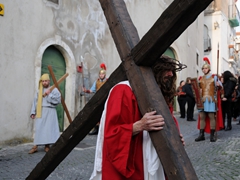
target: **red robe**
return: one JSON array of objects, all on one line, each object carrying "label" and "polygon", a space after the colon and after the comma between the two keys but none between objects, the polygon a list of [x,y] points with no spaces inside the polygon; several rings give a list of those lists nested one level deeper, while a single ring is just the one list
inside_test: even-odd
[{"label": "red robe", "polygon": [[[138,108],[137,100],[130,87],[124,84],[120,84],[112,90],[108,100],[104,133],[104,137],[102,159],[102,180],[125,180],[129,179],[134,180],[144,180],[143,159],[143,152],[142,148],[143,134],[142,132],[134,136],[132,134],[133,123],[141,119],[142,116]],[[178,124],[175,118],[174,119],[177,125]]]},{"label": "red robe", "polygon": [[139,180],[143,180],[144,175],[143,172],[142,140],[142,133],[135,136],[132,136],[133,123],[141,119],[141,115],[138,109],[137,101],[130,87],[124,84],[120,84],[112,90],[108,100],[104,133],[103,155],[102,166],[102,179],[105,180],[109,179],[119,180],[130,179]]}]

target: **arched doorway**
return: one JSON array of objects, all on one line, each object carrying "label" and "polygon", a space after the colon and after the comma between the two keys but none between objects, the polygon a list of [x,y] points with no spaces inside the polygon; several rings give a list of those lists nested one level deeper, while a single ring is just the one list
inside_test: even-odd
[{"label": "arched doorway", "polygon": [[[52,68],[55,76],[57,80],[63,76],[66,72],[66,65],[65,60],[63,56],[59,50],[53,46],[49,46],[44,52],[42,59],[41,74],[47,73],[49,74],[48,66],[49,64]],[[59,104],[57,107],[57,112],[59,124],[59,128],[62,133],[64,126],[64,110],[62,104]],[[65,79],[59,86],[62,96],[65,100]],[[51,85],[53,85],[53,82],[51,78]]]},{"label": "arched doorway", "polygon": [[175,55],[172,49],[170,48],[168,48],[164,53],[164,55],[166,55],[170,57],[175,59]]}]

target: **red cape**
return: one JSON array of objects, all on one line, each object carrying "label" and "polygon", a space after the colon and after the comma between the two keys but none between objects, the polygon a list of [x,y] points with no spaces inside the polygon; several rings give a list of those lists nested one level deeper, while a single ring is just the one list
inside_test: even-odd
[{"label": "red cape", "polygon": [[[218,109],[216,113],[216,129],[214,130],[218,131],[222,129],[223,129],[224,125],[223,126],[222,112],[221,101],[220,94],[220,90],[218,90],[217,97],[217,107]],[[206,118],[206,122],[205,131],[206,133],[210,133],[210,120],[208,116]],[[198,119],[197,128],[200,129],[200,117],[198,114]]]}]

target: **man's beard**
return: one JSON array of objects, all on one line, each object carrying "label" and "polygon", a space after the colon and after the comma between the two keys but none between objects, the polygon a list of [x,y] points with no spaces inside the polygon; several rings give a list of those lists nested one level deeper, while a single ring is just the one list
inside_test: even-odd
[{"label": "man's beard", "polygon": [[163,81],[164,85],[165,88],[163,89],[168,92],[171,91],[173,84],[172,83],[173,81],[171,77],[169,76],[166,77],[165,76]]},{"label": "man's beard", "polygon": [[174,86],[175,85],[174,82],[173,77],[168,76],[161,79],[160,87],[161,86],[160,88],[164,97],[165,100],[168,105],[172,104],[172,103],[174,96],[175,89]]},{"label": "man's beard", "polygon": [[49,86],[49,84],[45,85],[47,84],[43,84],[44,89],[45,88],[48,88]]}]

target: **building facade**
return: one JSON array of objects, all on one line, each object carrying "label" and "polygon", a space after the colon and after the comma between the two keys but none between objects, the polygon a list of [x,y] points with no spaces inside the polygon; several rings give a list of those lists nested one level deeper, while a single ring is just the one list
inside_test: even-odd
[{"label": "building facade", "polygon": [[[2,102],[0,108],[0,112],[1,116],[0,121],[0,144],[15,139],[24,139],[31,140],[34,134],[34,122],[30,117],[30,111],[33,99],[38,87],[38,82],[40,77],[43,72],[48,72],[47,66],[51,64],[58,80],[65,73],[69,74],[62,86],[61,91],[69,112],[72,119],[74,119],[90,96],[81,97],[82,85],[89,89],[97,78],[101,63],[105,63],[107,67],[107,76],[109,76],[121,62],[109,30],[102,10],[98,0],[42,0],[34,1],[24,0],[20,1],[16,0],[1,0],[0,4],[4,6],[4,13],[0,17],[0,35],[0,55],[1,59],[0,64],[0,70],[1,74],[0,79],[2,86],[0,96]],[[170,47],[165,53],[176,58],[182,63],[186,64],[188,68],[178,73],[178,83],[188,77],[196,77],[201,73],[202,61],[204,55],[204,24],[206,24],[204,18],[204,11],[198,17]],[[140,38],[147,32],[165,9],[169,6],[172,1],[162,0],[125,0],[126,5],[133,22],[137,28]],[[59,124],[62,131],[68,127],[69,123],[67,117],[61,108],[58,112],[60,120]]]},{"label": "building facade", "polygon": [[237,50],[239,47],[237,39],[236,27],[240,26],[239,25],[239,12],[235,0],[214,0],[205,11],[204,16],[205,14],[204,23],[204,55],[210,59],[211,63],[212,72],[221,75],[224,71],[229,70],[235,75],[239,75],[239,59]]}]

